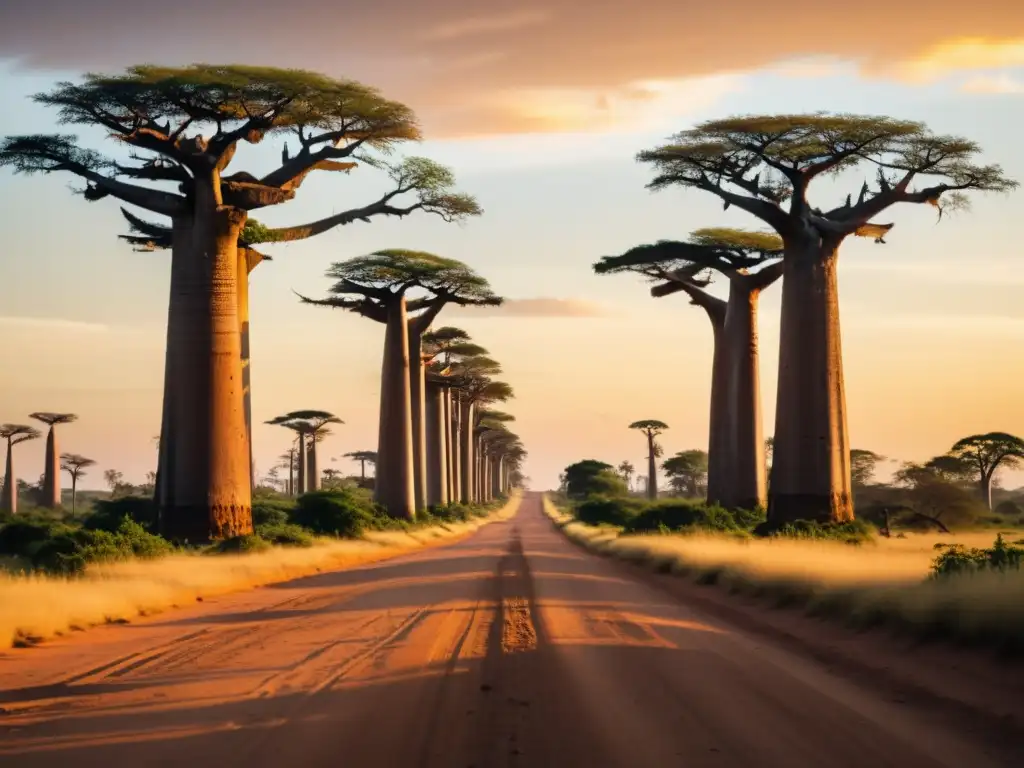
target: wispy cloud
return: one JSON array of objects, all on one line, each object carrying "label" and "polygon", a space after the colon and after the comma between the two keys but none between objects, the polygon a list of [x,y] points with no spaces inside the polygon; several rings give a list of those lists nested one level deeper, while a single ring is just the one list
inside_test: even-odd
[{"label": "wispy cloud", "polygon": [[931,81],[952,73],[985,70],[1001,69],[1024,66],[1024,38],[998,39],[979,37],[950,39],[927,48],[917,55],[896,65],[895,69],[897,74],[908,80],[922,82]]},{"label": "wispy cloud", "polygon": [[461,308],[451,313],[466,317],[489,317],[550,318],[560,317],[569,318],[584,318],[607,317],[611,314],[603,307],[595,303],[578,299],[540,298],[529,299],[508,299],[499,307],[469,307]]},{"label": "wispy cloud", "polygon": [[961,88],[964,92],[980,94],[1024,94],[1024,80],[1016,78],[1007,72],[990,75],[979,75],[964,82]]},{"label": "wispy cloud", "polygon": [[102,324],[59,318],[9,316],[0,316],[0,329],[35,329],[92,332],[106,332],[110,330],[109,326]]},{"label": "wispy cloud", "polygon": [[455,19],[439,23],[429,27],[420,34],[421,39],[431,41],[452,41],[487,34],[512,31],[541,24],[550,19],[550,12],[540,9],[524,9],[501,14]]}]

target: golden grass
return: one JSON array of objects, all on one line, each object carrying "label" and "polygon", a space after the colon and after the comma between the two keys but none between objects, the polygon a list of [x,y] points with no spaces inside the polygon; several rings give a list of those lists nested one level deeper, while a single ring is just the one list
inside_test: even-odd
[{"label": "golden grass", "polygon": [[0,575],[0,648],[34,643],[77,629],[162,611],[175,606],[192,603],[199,597],[208,597],[285,581],[324,571],[338,570],[393,557],[431,545],[456,540],[489,523],[511,517],[518,507],[520,496],[513,496],[503,508],[482,519],[408,531],[373,532],[361,540],[321,540],[312,548],[278,548],[254,554],[222,555],[179,554],[160,559],[90,565],[83,576],[74,578],[40,575]]},{"label": "golden grass", "polygon": [[[584,525],[562,511],[545,497],[545,510],[569,538],[590,550],[690,578],[704,584],[716,584],[734,592],[769,598],[779,606],[800,606],[815,614],[841,619],[861,628],[884,623],[925,636],[950,637],[969,642],[986,642],[1024,650],[1024,572],[987,573],[932,580],[928,577],[936,543],[960,543],[970,546],[991,546],[998,532],[972,532],[949,535],[909,535],[904,539],[882,539],[858,546],[830,541],[763,539],[747,540],[710,536],[620,536],[617,529]],[[1021,538],[1018,531],[1006,537],[1011,541]]]}]

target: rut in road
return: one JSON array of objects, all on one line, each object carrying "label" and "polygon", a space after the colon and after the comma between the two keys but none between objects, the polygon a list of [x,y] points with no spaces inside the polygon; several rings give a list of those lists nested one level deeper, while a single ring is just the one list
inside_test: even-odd
[{"label": "rut in road", "polygon": [[502,766],[763,766],[767,768],[990,766],[1024,764],[1022,755],[910,701],[896,704],[780,647],[706,616],[632,575],[626,567],[576,549],[543,516],[538,495],[527,495],[516,518],[487,525],[463,541],[390,560],[220,598],[183,611],[0,655],[0,757],[21,767],[68,765],[239,766],[410,766],[416,768],[488,768]]}]

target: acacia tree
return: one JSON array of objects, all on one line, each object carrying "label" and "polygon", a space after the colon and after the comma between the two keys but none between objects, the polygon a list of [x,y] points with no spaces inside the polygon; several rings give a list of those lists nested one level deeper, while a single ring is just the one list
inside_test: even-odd
[{"label": "acacia tree", "polygon": [[957,441],[949,452],[951,456],[956,458],[971,466],[976,475],[982,500],[988,509],[992,510],[991,487],[995,472],[1001,467],[1019,467],[1024,456],[1024,440],[1014,435],[997,432],[969,436]]},{"label": "acacia tree", "polygon": [[662,463],[662,467],[674,488],[678,492],[683,492],[692,497],[698,497],[707,481],[709,465],[709,456],[705,451],[694,449],[679,452]]},{"label": "acacia tree", "polygon": [[658,420],[642,420],[631,423],[628,428],[639,430],[645,435],[648,449],[648,476],[646,487],[648,497],[653,500],[657,499],[657,493],[656,458],[661,455],[661,449],[655,440],[664,430],[668,429],[668,425]]},{"label": "acacia tree", "polygon": [[316,444],[331,434],[329,425],[345,423],[333,413],[317,410],[298,410],[276,417],[266,422],[271,425],[284,426],[298,432],[301,441],[305,442],[305,436],[309,434],[309,441],[305,448],[305,461],[304,486],[300,469],[300,484],[302,493],[319,490],[320,482]]},{"label": "acacia tree", "polygon": [[632,478],[635,473],[635,468],[633,464],[627,460],[620,463],[617,468],[626,483],[627,490],[632,491]]},{"label": "acacia tree", "polygon": [[344,457],[360,462],[360,478],[364,483],[366,479],[366,463],[375,464],[377,459],[377,453],[374,451],[364,450],[362,451],[357,451],[344,454]]},{"label": "acacia tree", "polygon": [[72,489],[72,515],[76,514],[77,490],[77,484],[79,479],[86,474],[85,470],[96,465],[96,461],[77,454],[65,453],[60,455],[60,465],[61,469],[69,473],[71,479]]},{"label": "acacia tree", "polygon": [[[928,203],[942,210],[964,207],[966,190],[1007,191],[1016,186],[998,166],[977,164],[978,145],[963,138],[935,135],[920,124],[891,118],[820,114],[807,115],[745,116],[705,122],[677,135],[666,145],[639,154],[638,160],[653,165],[657,175],[648,187],[657,190],[678,185],[705,191],[763,221],[784,240],[782,311],[774,457],[768,514],[774,525],[797,519],[843,521],[853,518],[845,394],[842,369],[836,265],[840,246],[851,235],[871,236],[881,243],[892,224],[876,224],[874,219],[898,203]],[[816,179],[851,171],[865,165],[877,171],[877,190],[865,181],[855,202],[850,194],[843,204],[825,211],[811,204],[807,190]],[[924,178],[932,183],[915,188]]]},{"label": "acacia tree", "polygon": [[867,486],[871,481],[878,463],[886,460],[885,457],[866,449],[851,449],[850,453],[851,471],[851,479],[853,486]]},{"label": "acacia tree", "polygon": [[[425,496],[418,496],[417,488],[424,488],[425,467],[417,465],[416,456],[425,458],[425,436],[422,432],[423,394],[422,335],[446,304],[495,306],[502,300],[493,294],[486,281],[461,262],[418,251],[391,249],[333,264],[326,274],[337,282],[329,289],[332,296],[318,301],[300,295],[304,303],[346,309],[386,325],[381,380],[381,401],[375,498],[395,517],[413,518],[417,508],[425,508]],[[419,387],[416,400],[412,398],[413,380]],[[414,432],[414,410],[419,414]],[[421,484],[416,486],[417,467]],[[410,298],[410,292],[425,292]]]},{"label": "acacia tree", "polygon": [[[650,290],[655,298],[683,291],[707,313],[713,329],[713,354],[709,430],[708,502],[731,508],[765,507],[767,493],[761,412],[757,315],[760,293],[782,276],[782,241],[776,234],[729,229],[705,229],[694,231],[689,242],[664,241],[634,248],[619,257],[605,257],[593,267],[597,273],[634,272],[660,282]],[[711,280],[704,276],[706,268],[725,275],[729,284],[727,301],[712,295],[706,289]]]},{"label": "acacia tree", "polygon": [[[473,198],[451,192],[452,176],[446,169],[416,157],[391,165],[359,152],[390,149],[399,143],[420,138],[411,110],[360,84],[302,71],[231,65],[194,65],[181,68],[138,66],[119,76],[87,75],[81,84],[62,82],[50,93],[35,96],[37,102],[58,108],[62,123],[102,127],[132,154],[132,161],[119,162],[78,146],[73,135],[11,136],[0,145],[0,163],[23,173],[66,171],[86,181],[82,194],[91,201],[110,196],[170,220],[156,225],[170,239],[172,258],[159,488],[164,532],[174,538],[205,539],[251,532],[251,463],[243,393],[242,352],[246,318],[239,315],[240,274],[253,267],[244,249],[262,242],[288,242],[318,235],[335,227],[381,215],[404,216],[421,209],[451,221],[480,213]],[[249,211],[289,201],[311,171],[351,171],[355,161],[383,169],[392,181],[389,191],[368,204],[299,226],[263,230],[246,241],[243,237]],[[225,175],[240,142],[256,143],[268,136],[290,137],[299,147],[293,156],[285,149],[280,166],[259,176],[243,171]],[[177,192],[145,184],[149,182],[178,184]]]},{"label": "acacia tree", "polygon": [[14,472],[13,455],[14,446],[26,441],[39,438],[42,434],[32,426],[7,423],[0,425],[0,438],[7,441],[6,461],[3,491],[3,496],[0,505],[0,510],[9,514],[16,514],[18,497],[16,476]]},{"label": "acacia tree", "polygon": [[53,509],[58,508],[61,504],[60,473],[61,469],[60,458],[55,429],[57,425],[70,423],[78,419],[77,415],[69,413],[37,412],[30,414],[30,418],[43,422],[49,426],[47,434],[44,475],[42,491],[43,506]]}]

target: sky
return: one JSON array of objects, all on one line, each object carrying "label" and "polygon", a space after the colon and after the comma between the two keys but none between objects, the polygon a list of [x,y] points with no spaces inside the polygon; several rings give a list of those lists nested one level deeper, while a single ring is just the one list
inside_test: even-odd
[{"label": "sky", "polygon": [[[670,425],[662,440],[667,454],[707,445],[711,331],[705,315],[679,295],[654,300],[638,276],[594,276],[592,262],[648,241],[680,238],[703,226],[757,227],[757,222],[697,190],[645,190],[652,173],[634,155],[703,120],[737,114],[827,111],[891,115],[972,139],[1012,178],[1024,180],[1019,126],[1024,122],[1024,4],[1006,0],[977,3],[969,16],[961,3],[865,0],[856,6],[793,0],[782,8],[743,0],[713,4],[641,0],[625,3],[549,0],[545,3],[383,0],[353,7],[302,0],[280,3],[38,0],[0,5],[0,136],[69,130],[28,96],[88,71],[114,71],[135,63],[248,63],[307,68],[366,82],[417,111],[426,139],[401,151],[432,158],[453,168],[460,189],[478,197],[485,215],[458,226],[425,216],[352,224],[311,240],[266,248],[274,257],[251,275],[254,452],[259,476],[288,448],[287,432],[261,423],[286,411],[311,408],[333,411],[346,422],[322,446],[321,466],[356,471],[342,453],[375,447],[382,327],[351,314],[299,304],[294,293],[325,295],[329,264],[382,248],[412,248],[466,261],[510,301],[499,311],[445,310],[438,323],[462,326],[501,363],[517,397],[505,405],[530,455],[525,470],[534,488],[553,488],[563,467],[584,457],[643,466],[644,438],[626,428],[634,420],[657,418]],[[839,269],[847,400],[852,444],[900,461],[928,459],[965,435],[996,430],[1024,434],[1019,382],[1024,378],[1024,284],[1016,226],[1024,207],[1024,191],[1006,196],[976,195],[971,211],[937,221],[933,207],[904,205],[885,214],[896,225],[882,246],[860,238],[843,245]],[[115,202],[85,203],[72,176],[24,177],[3,170],[0,181],[0,422],[25,422],[30,411],[75,412],[80,420],[61,429],[60,447],[98,460],[84,487],[102,487],[102,470],[114,467],[135,483],[156,467],[169,268],[168,253],[136,253],[115,237],[126,230]],[[361,167],[350,174],[311,176],[293,202],[258,214],[270,225],[304,222],[374,198],[385,186],[374,170]],[[775,285],[761,299],[760,328],[765,435],[773,433],[780,289]],[[232,168],[271,168],[282,147],[271,142],[239,152]],[[33,481],[42,471],[42,440],[16,449],[17,475]],[[860,189],[856,173],[810,192],[826,201]],[[82,144],[111,151],[102,133],[79,129]],[[1024,484],[1024,474],[1006,473],[1005,485]]]}]

